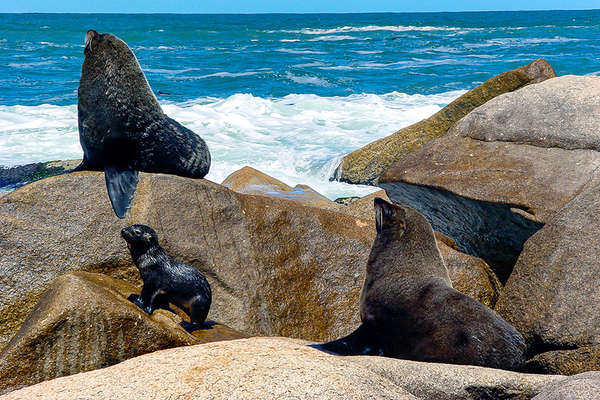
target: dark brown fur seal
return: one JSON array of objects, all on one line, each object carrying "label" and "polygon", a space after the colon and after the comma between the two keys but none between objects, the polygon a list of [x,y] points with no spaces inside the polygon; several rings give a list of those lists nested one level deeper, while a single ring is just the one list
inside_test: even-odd
[{"label": "dark brown fur seal", "polygon": [[210,153],[202,138],[164,114],[146,79],[135,56],[124,41],[111,34],[99,34],[91,29],[86,34],[83,66],[78,92],[78,120],[80,140],[84,153],[83,162],[74,170],[104,170],[110,201],[117,216],[122,219],[130,205],[137,183],[138,171],[165,173],[194,178],[202,178],[208,173],[210,166]]},{"label": "dark brown fur seal", "polygon": [[172,258],[159,244],[156,232],[150,227],[143,225],[133,225],[122,229],[121,234],[128,244],[132,258],[138,268],[143,282],[143,287],[140,295],[134,302],[149,315],[160,305],[172,303],[186,312],[190,317],[191,323],[183,323],[184,328],[190,331],[199,328],[204,322],[208,314],[212,299],[210,286],[204,275],[193,267],[180,262]]},{"label": "dark brown fur seal", "polygon": [[423,361],[475,365],[513,370],[520,368],[524,361],[525,343],[520,333],[490,309],[452,288],[445,266],[439,252],[431,226],[422,215],[408,207],[391,204],[377,197],[375,202],[377,235],[373,243],[367,266],[367,273],[360,300],[361,326],[349,336],[320,346],[326,350],[346,355],[357,354],[372,354]]}]

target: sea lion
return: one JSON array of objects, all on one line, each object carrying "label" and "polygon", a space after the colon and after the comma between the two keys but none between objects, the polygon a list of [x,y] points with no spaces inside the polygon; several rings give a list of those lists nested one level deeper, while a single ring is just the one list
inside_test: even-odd
[{"label": "sea lion", "polygon": [[159,244],[157,233],[151,228],[145,225],[136,224],[122,229],[121,234],[127,243],[133,260],[139,271],[143,282],[143,286],[140,296],[133,302],[148,314],[152,314],[159,304],[165,304],[172,303],[187,313],[190,317],[190,324],[185,321],[181,325],[189,332],[202,326],[208,314],[212,300],[211,289],[207,280],[203,274],[193,267],[180,262],[171,257]]},{"label": "sea lion", "polygon": [[206,144],[202,138],[164,114],[143,73],[137,59],[124,41],[109,33],[99,34],[91,29],[85,36],[84,59],[78,93],[78,122],[80,141],[84,154],[82,163],[74,170],[104,170],[109,197],[116,215],[123,219],[130,204],[138,182],[138,171],[165,173],[194,178],[202,178],[209,172],[211,157]]},{"label": "sea lion", "polygon": [[525,342],[520,333],[490,309],[452,288],[445,265],[439,252],[431,226],[423,216],[409,207],[391,204],[377,197],[374,201],[377,234],[372,246],[360,299],[361,326],[347,337],[320,345],[321,349],[345,355],[360,354],[371,354],[422,361],[467,364],[514,370],[522,366],[524,360]]}]

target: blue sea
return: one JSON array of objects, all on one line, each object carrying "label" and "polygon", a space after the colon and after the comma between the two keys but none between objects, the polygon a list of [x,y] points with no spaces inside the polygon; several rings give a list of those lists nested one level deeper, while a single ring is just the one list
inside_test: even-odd
[{"label": "blue sea", "polygon": [[550,62],[558,74],[600,75],[600,11],[428,13],[210,15],[26,14],[0,14],[0,165],[13,166],[32,162],[82,157],[77,128],[77,90],[83,58],[84,36],[88,29],[112,33],[129,43],[166,113],[206,139],[214,161],[208,179],[220,183],[228,174],[248,164],[291,185],[306,183],[330,198],[367,194],[373,188],[329,182],[329,176],[344,154],[431,115],[457,97],[495,75],[526,64],[540,57]]}]

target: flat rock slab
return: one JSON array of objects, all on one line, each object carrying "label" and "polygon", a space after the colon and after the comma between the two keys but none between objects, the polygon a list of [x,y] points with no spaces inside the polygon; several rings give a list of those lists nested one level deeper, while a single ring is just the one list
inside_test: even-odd
[{"label": "flat rock slab", "polygon": [[328,354],[307,346],[306,342],[281,338],[252,338],[225,342],[219,342],[164,350],[138,357],[110,367],[41,383],[6,395],[1,399],[137,399],[141,398],[158,399],[176,398],[185,399],[410,399],[450,400],[459,399],[528,399],[537,394],[548,384],[564,380],[562,376],[531,375],[479,367],[424,363],[379,357],[342,357]]},{"label": "flat rock slab", "polygon": [[522,400],[529,399],[539,393],[546,385],[564,380],[565,376],[528,374],[476,366],[456,365],[436,363],[429,363],[369,356],[347,357],[354,362],[386,377],[410,393],[422,400],[469,400],[514,399]]},{"label": "flat rock slab", "polygon": [[112,399],[244,399],[380,399],[412,400],[417,398],[382,376],[340,357],[332,356],[290,340],[275,338],[255,338],[244,340],[230,341],[226,345],[217,343],[164,350],[129,360],[108,368],[57,379],[23,389],[1,397],[5,399]]}]

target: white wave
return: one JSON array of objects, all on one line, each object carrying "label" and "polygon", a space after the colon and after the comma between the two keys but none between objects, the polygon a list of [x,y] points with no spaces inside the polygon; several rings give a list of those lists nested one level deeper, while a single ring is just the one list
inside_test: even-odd
[{"label": "white wave", "polygon": [[61,48],[66,48],[75,47],[75,45],[69,44],[57,44],[52,42],[42,41],[43,42],[39,42],[39,44],[50,47]]},{"label": "white wave", "polygon": [[177,47],[165,46],[162,45],[158,46],[135,46],[131,48],[134,50],[168,50],[181,49],[185,49],[185,47],[183,46],[175,46]]},{"label": "white wave", "polygon": [[[188,127],[205,139],[210,149],[213,161],[208,179],[220,183],[226,176],[244,166],[249,165],[293,186],[300,183],[306,184],[330,198],[371,193],[374,188],[332,182],[328,180],[340,157],[375,140],[388,135],[403,127],[427,117],[463,93],[463,90],[433,95],[411,95],[395,92],[382,95],[360,94],[343,97],[325,97],[309,94],[291,94],[281,98],[262,98],[247,94],[237,94],[224,99],[201,98],[183,103],[163,103],[165,113]],[[77,130],[77,109],[76,105],[64,106],[39,105],[30,107],[20,106],[0,106],[0,165],[9,166],[56,159],[74,159],[82,156]]]},{"label": "white wave", "polygon": [[561,43],[583,41],[586,39],[573,38],[561,37],[556,36],[551,38],[503,38],[491,39],[486,42],[493,44],[508,45],[528,45],[532,44],[555,43]]},{"label": "white wave", "polygon": [[173,77],[170,79],[179,80],[198,80],[217,77],[222,78],[232,78],[237,77],[257,75],[262,73],[265,71],[263,70],[259,71],[248,71],[236,73],[226,72],[226,71],[209,74],[205,75],[197,76],[181,76]]},{"label": "white wave", "polygon": [[370,51],[360,50],[351,50],[351,52],[352,52],[363,55],[374,54],[378,54],[383,53],[383,51],[377,50]]},{"label": "white wave", "polygon": [[353,70],[354,68],[350,66],[338,65],[340,66],[329,66],[319,67],[319,69],[324,70]]},{"label": "white wave", "polygon": [[304,75],[300,76],[287,72],[286,77],[290,80],[296,83],[302,84],[306,84],[323,87],[330,87],[335,85],[323,79],[313,76],[308,76]]},{"label": "white wave", "polygon": [[471,30],[482,30],[485,28],[465,28],[436,26],[387,26],[370,25],[366,26],[347,26],[332,28],[305,28],[297,30],[274,30],[264,31],[267,33],[298,33],[312,35],[325,35],[337,33],[358,32],[389,31],[396,32],[401,32],[418,31],[422,32],[433,31],[448,31]]},{"label": "white wave", "polygon": [[309,63],[297,64],[292,65],[292,67],[297,68],[302,68],[319,66],[323,66],[324,64],[321,62],[313,62]]},{"label": "white wave", "polygon": [[332,41],[353,40],[368,40],[368,38],[362,38],[353,36],[343,35],[328,35],[324,36],[319,36],[315,38],[309,40],[307,40],[311,42],[322,41]]},{"label": "white wave", "polygon": [[79,142],[77,124],[77,106],[58,106],[45,104],[37,106],[0,106],[0,165],[10,166],[24,164],[33,162],[82,157],[82,152]]},{"label": "white wave", "polygon": [[316,51],[305,49],[296,49],[278,48],[280,49],[275,49],[276,52],[280,52],[294,54],[311,54],[316,55],[323,54],[327,54],[326,52]]},{"label": "white wave", "polygon": [[54,64],[56,62],[51,60],[46,60],[48,61],[31,62],[27,63],[9,63],[8,65],[9,67],[18,68],[26,68],[24,69],[33,68],[39,66]]},{"label": "white wave", "polygon": [[154,69],[150,68],[144,68],[144,72],[158,73],[161,74],[169,74],[174,75],[191,71],[198,70],[198,68],[189,68],[178,70],[174,70],[158,68]]},{"label": "white wave", "polygon": [[281,39],[280,42],[300,42],[300,40],[298,39]]},{"label": "white wave", "polygon": [[588,39],[561,37],[556,36],[549,38],[498,38],[486,40],[484,43],[464,43],[464,46],[470,48],[480,48],[497,46],[516,47],[522,47],[540,44],[563,43],[585,41]]}]

